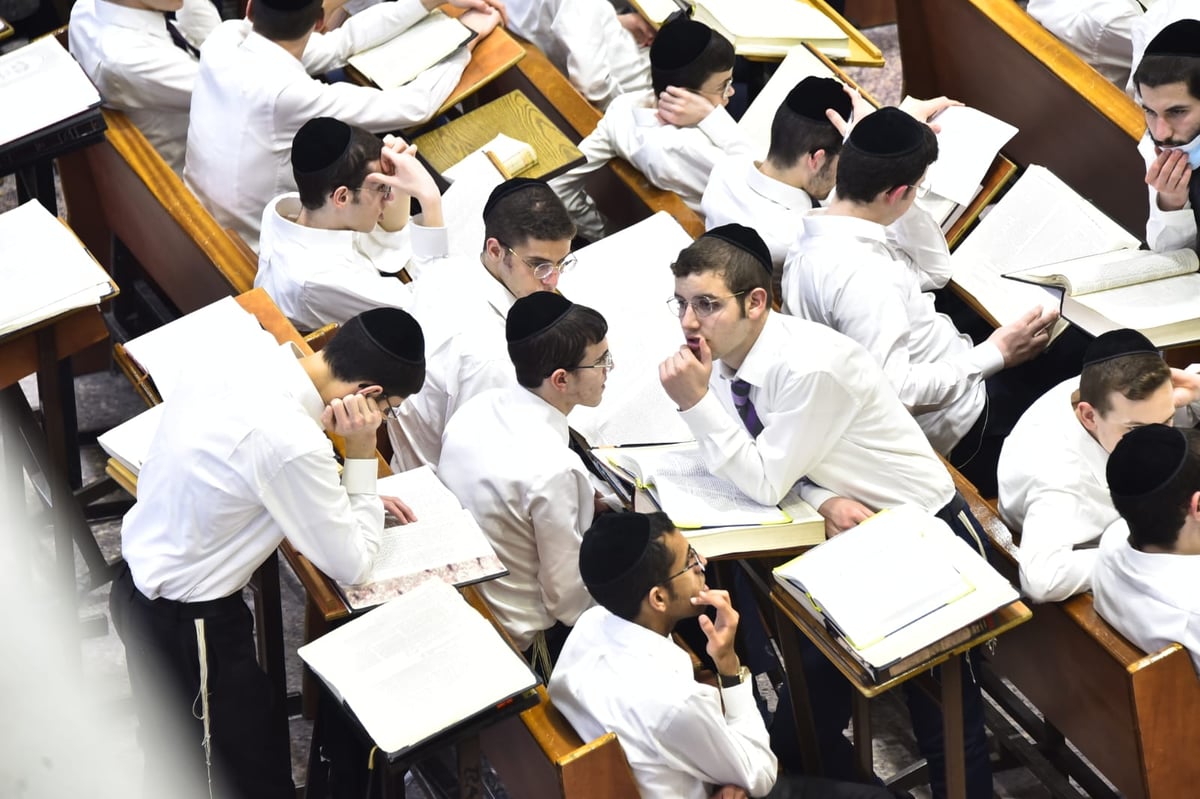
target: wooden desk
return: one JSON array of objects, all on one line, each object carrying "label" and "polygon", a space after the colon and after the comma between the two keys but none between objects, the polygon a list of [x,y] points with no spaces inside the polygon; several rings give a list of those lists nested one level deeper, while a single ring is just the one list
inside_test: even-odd
[{"label": "wooden desk", "polygon": [[[941,685],[933,688],[932,695],[941,697],[945,730],[947,792],[950,799],[963,799],[965,792],[964,738],[961,689],[963,654],[1030,619],[1033,613],[1021,602],[1016,601],[995,612],[996,626],[933,658],[921,666],[877,684],[870,681],[864,670],[850,657],[819,622],[812,616],[781,586],[773,586],[770,596],[776,610],[777,628],[787,673],[803,673],[803,667],[796,635],[797,630],[810,640],[853,686],[853,721],[855,750],[864,776],[874,777],[868,700],[911,679],[926,679],[930,669],[941,666]],[[798,706],[795,710],[799,722],[803,708]],[[793,704],[799,691],[792,690]]]},{"label": "wooden desk", "polygon": [[530,144],[538,156],[537,163],[517,176],[546,179],[556,176],[584,162],[583,153],[519,90],[514,90],[471,111],[465,115],[414,139],[422,154],[433,168],[442,173],[501,133]]}]

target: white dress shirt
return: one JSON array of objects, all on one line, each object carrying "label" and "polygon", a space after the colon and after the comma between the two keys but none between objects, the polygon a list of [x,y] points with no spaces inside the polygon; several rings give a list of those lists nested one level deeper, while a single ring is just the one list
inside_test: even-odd
[{"label": "white dress shirt", "polygon": [[725,224],[736,223],[755,229],[767,244],[777,275],[782,268],[785,258],[800,228],[800,220],[814,207],[813,199],[802,189],[794,187],[763,174],[749,154],[722,159],[714,166],[701,200],[701,210],[708,230]]},{"label": "white dress shirt", "polygon": [[599,605],[584,612],[569,635],[557,661],[548,688],[552,700],[585,742],[611,731],[616,733],[642,796],[677,799],[706,799],[714,789],[724,785],[742,786],[753,796],[764,796],[776,783],[777,763],[749,681],[721,690],[695,681],[690,656],[669,638],[619,617]]},{"label": "white dress shirt", "polygon": [[619,94],[651,88],[649,49],[639,46],[632,35],[620,24],[613,6],[606,0],[508,0],[505,4],[510,30],[536,45],[582,95],[602,110]]},{"label": "white dress shirt", "polygon": [[399,89],[381,90],[345,82],[327,84],[309,76],[343,66],[351,55],[389,39],[422,19],[427,13],[419,0],[399,0],[368,8],[327,34],[312,34],[300,62],[275,43],[253,32],[249,20],[226,21],[214,31],[201,49],[201,60],[192,102],[185,175],[188,184],[223,227],[232,227],[257,251],[262,212],[272,198],[295,189],[290,160],[293,137],[305,121],[326,115],[380,134],[426,121],[455,88],[470,57],[464,48]]},{"label": "white dress shirt", "polygon": [[383,530],[383,507],[376,493],[376,460],[346,460],[340,479],[332,446],[319,421],[325,405],[297,360],[299,353],[291,344],[269,350],[265,357],[231,353],[231,362],[218,374],[196,372],[179,387],[166,406],[159,427],[139,475],[137,502],[123,519],[122,552],[138,588],[146,597],[195,602],[221,598],[240,591],[284,537],[324,572],[341,582],[354,583],[367,577]]},{"label": "white dress shirt", "polygon": [[[816,508],[833,496],[849,497],[877,510],[910,503],[930,512],[940,511],[955,495],[952,479],[909,413],[903,407],[871,356],[856,342],[825,326],[773,312],[737,372],[717,361],[705,397],[681,415],[698,442],[707,467],[716,475],[726,478],[759,503],[775,504],[802,478],[809,478],[801,488],[801,496]],[[756,440],[748,434],[733,404],[730,382],[737,377],[751,384],[749,396],[764,427]]]},{"label": "white dress shirt", "polygon": [[308,227],[296,223],[301,207],[298,194],[290,193],[275,198],[264,211],[258,271],[253,285],[265,289],[282,311],[299,330],[311,331],[330,323],[341,324],[363,311],[386,306],[407,309],[411,304],[411,290],[397,278],[379,274],[399,272],[413,259],[429,260],[447,255],[448,243],[446,228],[424,228],[415,218],[399,231],[387,231],[377,225],[369,234],[348,230],[328,230]]},{"label": "white dress shirt", "polygon": [[1132,53],[1131,37],[1133,25],[1144,13],[1142,4],[1136,0],[1029,0],[1026,11],[1036,20],[1108,80],[1123,89],[1130,78]]},{"label": "white dress shirt", "polygon": [[1022,591],[1036,602],[1058,601],[1090,589],[1097,552],[1094,548],[1074,549],[1078,545],[1094,544],[1108,526],[1119,518],[1109,496],[1106,475],[1107,453],[1076,418],[1071,397],[1078,388],[1079,377],[1069,378],[1048,391],[1027,409],[1004,442],[998,464],[999,510],[1005,524],[1021,534],[1018,555]]},{"label": "white dress shirt", "polygon": [[714,164],[724,156],[748,152],[749,148],[736,123],[723,107],[718,107],[695,126],[679,127],[662,123],[657,119],[654,91],[649,90],[621,95],[612,101],[594,131],[580,142],[579,148],[587,159],[586,163],[551,181],[551,185],[563,201],[583,236],[595,240],[604,235],[603,220],[585,189],[586,178],[614,158],[624,158],[640,171],[653,186],[677,193],[692,210],[699,212],[701,199]]},{"label": "white dress shirt", "polygon": [[[183,170],[191,95],[199,64],[186,50],[176,46],[169,35],[163,12],[132,8],[101,0],[78,0],[71,9],[68,32],[69,49],[97,88],[106,106],[125,112],[150,143],[177,174]],[[198,47],[222,21],[210,0],[185,0],[176,17],[176,27],[191,44]]]},{"label": "white dress shirt", "polygon": [[886,227],[867,220],[815,211],[806,217],[785,266],[783,280],[783,307],[788,313],[829,326],[862,344],[882,367],[904,406],[910,410],[936,450],[947,455],[978,419],[986,404],[985,378],[1003,369],[1003,356],[995,345],[987,341],[975,347],[969,337],[959,332],[949,318],[935,311],[933,295],[922,292],[916,272],[888,241]]},{"label": "white dress shirt", "polygon": [[1147,653],[1155,653],[1174,641],[1180,643],[1189,651],[1195,668],[1200,672],[1200,593],[1196,590],[1200,579],[1200,556],[1139,552],[1128,543],[1128,529],[1123,520],[1106,529],[1101,539],[1099,553],[1093,577],[1093,588],[1096,611],[1119,632]]},{"label": "white dress shirt", "polygon": [[[1197,244],[1197,231],[1195,214],[1190,199],[1186,201],[1182,209],[1173,211],[1163,211],[1158,206],[1158,193],[1153,186],[1148,186],[1149,198],[1149,214],[1146,237],[1149,248],[1156,252],[1164,252],[1180,249],[1195,248]],[[1138,150],[1145,162],[1148,170],[1156,157],[1155,147],[1147,131],[1138,143]]]},{"label": "white dress shirt", "polygon": [[482,266],[478,257],[454,258],[439,262],[437,270],[414,282],[414,302],[409,310],[420,322],[426,338],[426,381],[420,392],[407,398],[399,409],[399,419],[388,418],[389,434],[393,449],[392,468],[398,472],[429,464],[436,472],[441,458],[442,438],[447,422],[466,401],[490,389],[517,386],[514,368],[508,355],[505,333],[506,318],[516,298]]},{"label": "white dress shirt", "polygon": [[438,475],[480,525],[510,574],[479,585],[480,592],[519,649],[529,648],[536,633],[554,626],[556,620],[570,626],[592,602],[579,574],[578,557],[582,533],[593,523],[594,490],[581,459],[569,449],[567,417],[530,391],[518,386],[482,393],[460,407],[446,425]]}]

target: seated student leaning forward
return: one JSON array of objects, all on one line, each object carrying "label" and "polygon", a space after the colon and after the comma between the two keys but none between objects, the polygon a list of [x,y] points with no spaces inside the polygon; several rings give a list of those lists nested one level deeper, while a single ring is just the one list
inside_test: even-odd
[{"label": "seated student leaning forward", "polygon": [[[937,515],[984,557],[988,549],[981,528],[954,487],[950,476],[866,349],[826,326],[771,312],[771,259],[766,245],[753,230],[735,224],[710,230],[681,252],[672,267],[676,279],[672,308],[678,314],[686,343],[660,366],[661,382],[698,442],[706,467],[761,503],[776,503],[803,477],[800,494],[824,516],[829,534],[841,532],[881,509],[910,503]],[[979,684],[969,678],[963,681],[969,798],[976,799],[993,795]],[[906,691],[920,750],[929,761],[934,797],[944,797],[945,787],[940,710],[918,690]],[[829,717],[817,720],[823,752],[846,746],[842,733],[849,719],[848,683],[838,679],[826,689],[830,693],[844,689],[845,700]]]},{"label": "seated student leaning forward", "polygon": [[[887,799],[893,794],[880,787],[777,774],[777,760],[752,692],[752,682],[734,647],[739,617],[725,591],[709,589],[704,578],[705,562],[664,514],[617,513],[600,517],[584,535],[579,555],[579,573],[598,606],[585,611],[569,635],[549,685],[551,699],[585,741],[611,731],[617,734],[642,796],[681,799],[736,799],[749,796],[781,799]],[[689,655],[669,637],[677,622],[697,616],[718,674],[719,689],[696,681]],[[700,614],[707,606],[716,610],[715,620]]]},{"label": "seated student leaning forward", "polygon": [[[448,237],[443,223],[441,197],[430,175],[415,157],[415,149],[401,139],[389,136],[385,145],[376,135],[328,117],[319,117],[304,123],[292,142],[292,172],[300,192],[279,195],[264,210],[256,286],[264,288],[287,317],[302,331],[312,331],[330,323],[340,324],[361,311],[386,306],[408,309],[412,302],[410,289],[391,274],[409,266],[412,260],[429,261],[447,255]],[[423,214],[409,220],[410,199],[420,200]]]},{"label": "seated student leaning forward", "polygon": [[1200,432],[1151,424],[1131,431],[1115,446],[1106,471],[1113,503],[1124,519],[1104,532],[1093,580],[1096,610],[1120,632],[1149,654],[1173,642],[1179,642],[1188,650],[1196,667],[1200,672],[1200,593],[1196,592],[1200,574]]},{"label": "seated student leaning forward", "polygon": [[479,586],[480,591],[507,632],[521,649],[532,649],[536,638],[543,638],[552,662],[568,629],[591,603],[578,574],[578,547],[583,532],[592,522],[598,498],[582,461],[568,446],[567,414],[577,405],[598,406],[613,362],[606,341],[607,324],[599,313],[550,292],[535,292],[513,303],[505,325],[509,352],[520,385],[482,393],[461,407],[446,426],[438,475],[476,519],[510,574]]},{"label": "seated student leaning forward", "polygon": [[617,157],[629,161],[656,187],[679,194],[686,204],[697,212],[714,163],[725,156],[745,152],[749,147],[726,108],[732,93],[734,49],[727,39],[700,23],[681,17],[662,26],[650,50],[653,90],[620,95],[609,106],[595,129],[578,144],[588,163],[550,182],[569,210],[582,235],[593,241],[605,234],[604,221],[585,189],[586,177]]},{"label": "seated student leaning forward", "polygon": [[[379,547],[385,510],[409,519],[408,510],[394,498],[380,498],[376,492],[375,432],[386,410],[420,389],[424,376],[423,339],[418,324],[404,311],[385,307],[352,318],[321,352],[301,358],[293,346],[231,353],[220,375],[193,373],[169,400],[139,476],[138,499],[123,521],[121,550],[126,564],[112,586],[109,610],[126,649],[128,671],[141,727],[148,796],[191,797],[186,785],[206,786],[211,778],[219,795],[243,799],[294,799],[288,736],[265,674],[256,661],[252,617],[240,594],[256,569],[275,551],[284,537],[329,576],[349,584],[366,578]],[[341,435],[345,443],[342,474],[325,430]]]}]

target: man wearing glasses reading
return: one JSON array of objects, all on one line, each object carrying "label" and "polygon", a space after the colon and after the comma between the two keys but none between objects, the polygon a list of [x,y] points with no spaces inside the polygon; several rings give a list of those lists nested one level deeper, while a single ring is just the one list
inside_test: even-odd
[{"label": "man wearing glasses reading", "polygon": [[[386,145],[372,133],[329,117],[318,117],[304,124],[293,139],[292,168],[299,192],[279,195],[267,207],[263,215],[259,263],[255,286],[263,287],[298,330],[314,330],[332,322],[340,324],[360,312],[378,307],[410,308],[413,299],[409,288],[392,275],[415,261],[427,261],[447,255],[448,239],[443,223],[441,197],[430,175],[415,157],[416,148],[391,137]],[[421,203],[422,215],[410,221],[409,200],[414,197]]]},{"label": "man wearing glasses reading", "polygon": [[397,471],[428,464],[437,470],[441,452],[441,441],[447,422],[465,401],[488,389],[515,386],[512,365],[504,345],[505,325],[509,310],[517,300],[537,292],[554,292],[560,274],[572,267],[576,260],[570,251],[575,229],[562,203],[544,181],[519,178],[503,182],[492,192],[483,208],[484,240],[479,256],[446,258],[413,283],[415,302],[411,309],[426,331],[428,372],[425,390],[402,405],[397,422],[389,420],[388,427],[394,453],[392,464]]}]

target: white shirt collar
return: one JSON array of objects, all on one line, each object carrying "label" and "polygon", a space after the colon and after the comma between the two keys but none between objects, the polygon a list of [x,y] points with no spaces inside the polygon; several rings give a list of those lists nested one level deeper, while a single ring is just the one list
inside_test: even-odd
[{"label": "white shirt collar", "polygon": [[827,208],[816,208],[804,217],[804,235],[814,237],[828,235],[845,236],[849,235],[864,241],[878,243],[886,247],[888,244],[887,229],[884,225],[868,220],[849,216],[829,214]]},{"label": "white shirt collar", "polygon": [[775,311],[768,311],[768,318],[763,328],[738,369],[734,370],[724,363],[720,361],[720,376],[725,380],[741,379],[756,387],[762,387],[765,383],[769,370],[775,365],[780,338],[783,334],[782,324]]},{"label": "white shirt collar", "polygon": [[343,254],[354,245],[355,230],[334,230],[310,227],[300,224],[296,220],[302,207],[297,193],[290,193],[279,196],[273,203],[272,210],[275,224],[286,231],[286,236],[289,241],[302,243],[306,248],[334,251]]},{"label": "white shirt collar", "polygon": [[104,0],[95,0],[95,12],[98,18],[107,23],[125,28],[144,32],[170,40],[166,25],[166,19],[163,12],[146,9],[140,9],[124,6]]},{"label": "white shirt collar", "polygon": [[566,416],[539,396],[529,389],[519,385],[510,390],[516,404],[530,407],[536,415],[540,416],[549,428],[553,429],[565,446],[569,441],[569,430]]}]

